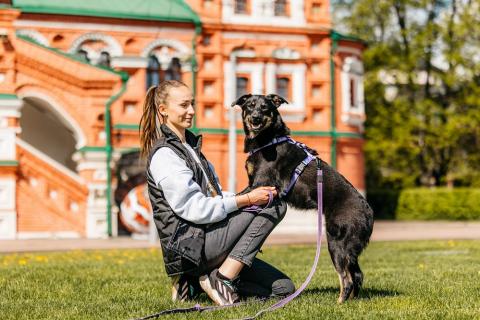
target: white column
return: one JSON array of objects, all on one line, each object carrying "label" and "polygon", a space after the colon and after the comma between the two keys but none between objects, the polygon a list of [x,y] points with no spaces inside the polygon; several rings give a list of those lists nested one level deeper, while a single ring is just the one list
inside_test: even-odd
[{"label": "white column", "polygon": [[[73,159],[77,162],[77,171],[81,174],[86,171],[91,172],[91,179],[87,183],[87,187],[89,191],[87,200],[86,217],[86,232],[87,238],[108,238],[107,221],[107,200],[106,196],[107,188],[106,157],[106,153],[103,151],[98,151],[78,151],[74,155]],[[117,217],[117,213],[116,210],[112,210],[112,222],[116,221]],[[112,223],[112,232],[114,223]]]},{"label": "white column", "polygon": [[276,64],[274,63],[269,62],[266,66],[266,89],[265,93],[267,94],[271,94],[276,93]]},{"label": "white column", "polygon": [[[15,137],[20,131],[20,127],[16,125],[12,125],[12,121],[15,122],[21,115],[20,110],[23,104],[22,101],[11,95],[6,96],[2,99],[0,94],[0,165],[6,167],[17,166]],[[0,175],[0,239],[15,239],[17,234],[16,188],[16,178],[14,174]]]}]

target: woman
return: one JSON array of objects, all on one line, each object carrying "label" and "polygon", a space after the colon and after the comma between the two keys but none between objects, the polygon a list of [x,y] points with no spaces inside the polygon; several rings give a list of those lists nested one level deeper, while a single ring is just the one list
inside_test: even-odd
[{"label": "woman", "polygon": [[173,281],[172,297],[174,301],[182,301],[195,298],[201,291],[198,283],[214,302],[220,305],[230,304],[239,301],[240,296],[284,296],[294,292],[294,285],[287,276],[272,266],[255,257],[268,235],[284,216],[286,211],[286,204],[276,197],[268,207],[257,213],[241,209],[253,205],[263,206],[269,202],[269,194],[276,196],[276,188],[267,186],[257,188],[245,194],[237,195],[222,191],[213,168],[201,152],[201,136],[196,136],[186,129],[191,127],[195,113],[193,96],[189,88],[180,81],[170,80],[148,90],[140,123],[141,155],[148,157],[146,173],[150,200],[152,204],[154,219],[160,239],[166,271]]}]

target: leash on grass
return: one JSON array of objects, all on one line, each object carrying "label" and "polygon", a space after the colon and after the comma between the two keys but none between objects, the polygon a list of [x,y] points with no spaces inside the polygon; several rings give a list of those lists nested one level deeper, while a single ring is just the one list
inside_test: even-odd
[{"label": "leash on grass", "polygon": [[[286,305],[303,292],[312,279],[317,267],[321,250],[322,227],[323,207],[323,172],[320,166],[320,160],[315,157],[317,166],[317,189],[318,219],[317,227],[318,225],[316,244],[316,252],[313,264],[309,274],[303,284],[292,294],[284,298],[267,308],[258,311],[255,315],[238,319],[241,320],[253,320],[259,317],[264,313],[273,311]],[[189,308],[180,308],[165,310],[145,317],[134,319],[137,320],[144,320],[157,318],[164,315],[178,313],[201,312],[218,310],[231,307],[235,307],[246,304],[248,302],[240,302],[222,306],[203,306],[197,304]],[[273,197],[270,192],[269,197],[269,202],[267,205],[271,204]],[[265,301],[265,299],[260,299],[261,301]]]}]

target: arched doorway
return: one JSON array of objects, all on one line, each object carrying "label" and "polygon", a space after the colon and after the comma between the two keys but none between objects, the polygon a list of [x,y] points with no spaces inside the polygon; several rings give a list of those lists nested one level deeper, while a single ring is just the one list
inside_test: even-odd
[{"label": "arched doorway", "polygon": [[23,97],[24,105],[22,109],[20,121],[21,131],[19,138],[72,171],[77,172],[75,163],[72,158],[73,154],[76,150],[78,145],[78,137],[72,125],[54,109],[50,103],[38,97]]}]

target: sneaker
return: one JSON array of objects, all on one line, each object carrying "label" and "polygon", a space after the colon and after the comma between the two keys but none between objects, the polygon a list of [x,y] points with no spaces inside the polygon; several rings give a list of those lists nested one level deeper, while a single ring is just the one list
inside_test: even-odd
[{"label": "sneaker", "polygon": [[202,290],[198,281],[198,278],[192,276],[184,275],[177,275],[172,277],[172,300],[175,302],[180,301],[180,302],[192,300],[196,298],[202,291]]},{"label": "sneaker", "polygon": [[237,288],[239,277],[231,280],[225,280],[220,278],[218,274],[218,269],[214,269],[209,275],[204,275],[200,277],[200,285],[202,288],[215,303],[221,306],[226,305],[232,304],[240,301],[240,298],[237,292]]}]

